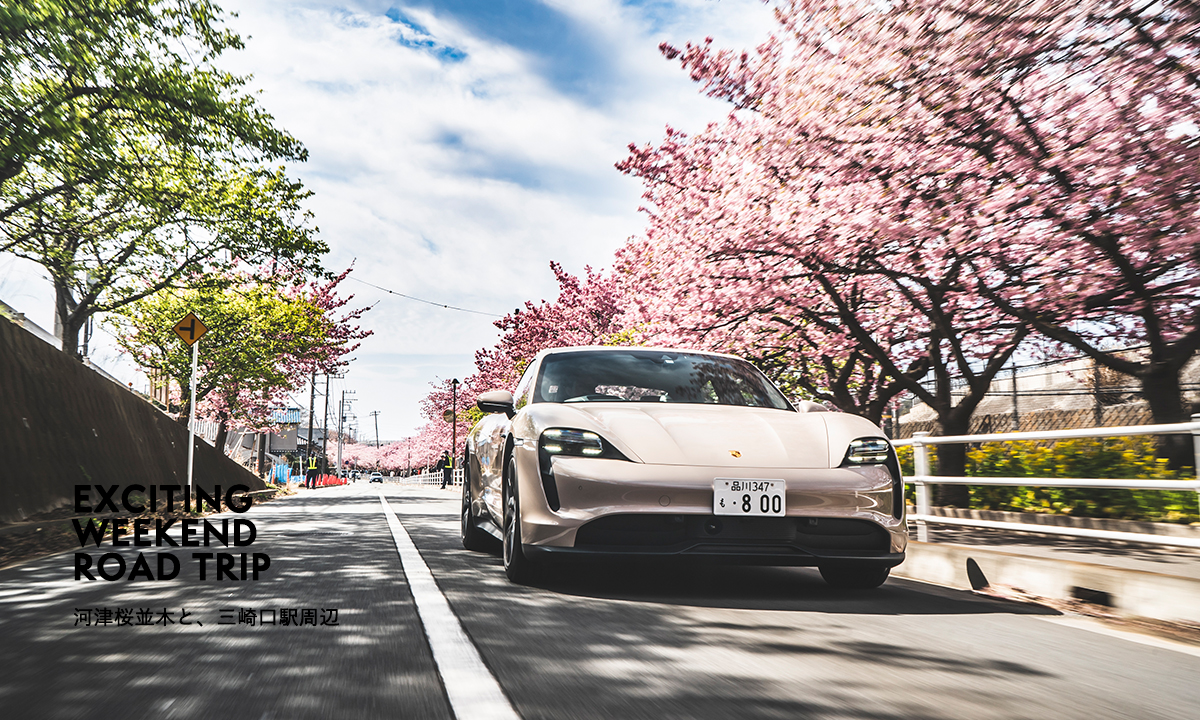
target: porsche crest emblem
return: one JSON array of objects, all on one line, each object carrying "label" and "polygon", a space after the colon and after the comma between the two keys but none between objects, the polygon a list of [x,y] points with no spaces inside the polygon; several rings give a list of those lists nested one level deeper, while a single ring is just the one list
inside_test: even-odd
[{"label": "porsche crest emblem", "polygon": [[731,450],[729,451],[732,457],[739,458],[741,457],[741,455],[740,451],[736,450]]}]

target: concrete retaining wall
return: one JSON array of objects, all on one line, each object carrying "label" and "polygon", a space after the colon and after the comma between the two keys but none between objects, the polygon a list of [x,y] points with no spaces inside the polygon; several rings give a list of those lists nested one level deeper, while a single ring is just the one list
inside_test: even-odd
[{"label": "concrete retaining wall", "polygon": [[[0,524],[14,523],[73,504],[74,484],[186,484],[187,429],[123,387],[105,379],[75,359],[50,346],[5,319],[0,319]],[[196,442],[195,484],[203,486],[243,484],[255,489],[265,488],[263,482],[205,442]]]}]

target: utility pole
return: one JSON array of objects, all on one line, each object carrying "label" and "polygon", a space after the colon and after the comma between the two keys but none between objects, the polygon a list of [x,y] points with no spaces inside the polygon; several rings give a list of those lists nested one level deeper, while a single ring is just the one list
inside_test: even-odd
[{"label": "utility pole", "polygon": [[337,457],[337,475],[340,479],[342,475],[342,450],[343,440],[342,433],[343,423],[346,417],[345,408],[347,394],[353,395],[356,391],[351,391],[343,390],[339,407],[338,426]]},{"label": "utility pole", "polygon": [[344,406],[345,402],[345,391],[343,390],[339,405],[337,439],[337,460],[336,473],[339,478],[341,477],[342,455],[342,429],[345,416]]},{"label": "utility pole", "polygon": [[327,474],[327,468],[328,422],[329,386],[330,374],[326,372],[325,393],[325,398],[323,420],[321,467],[321,475]]},{"label": "utility pole", "polygon": [[381,413],[378,411],[373,411],[368,414],[374,418],[376,439],[376,448],[380,447],[378,427],[378,415]]},{"label": "utility pole", "polygon": [[308,433],[306,447],[306,454],[301,469],[302,473],[307,473],[308,465],[308,461],[311,457],[313,453],[313,428],[315,405],[315,379],[316,371],[315,368],[312,372],[310,383],[311,387],[310,396],[310,409],[308,427]]}]

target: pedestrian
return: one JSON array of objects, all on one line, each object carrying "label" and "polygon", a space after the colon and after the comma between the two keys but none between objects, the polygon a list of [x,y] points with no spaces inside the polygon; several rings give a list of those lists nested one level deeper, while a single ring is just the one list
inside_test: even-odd
[{"label": "pedestrian", "polygon": [[305,485],[307,489],[315,489],[316,485],[318,471],[317,458],[315,456],[310,456],[308,466]]},{"label": "pedestrian", "polygon": [[442,478],[441,489],[445,489],[447,485],[452,483],[452,476],[454,463],[447,450],[443,451],[442,455],[437,464],[437,468],[442,470]]}]

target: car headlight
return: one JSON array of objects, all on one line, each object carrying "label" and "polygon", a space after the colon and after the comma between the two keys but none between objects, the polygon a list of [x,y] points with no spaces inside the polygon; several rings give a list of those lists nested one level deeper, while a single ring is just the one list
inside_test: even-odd
[{"label": "car headlight", "polygon": [[598,434],[587,431],[564,429],[548,429],[542,435],[541,446],[548,455],[577,455],[591,457],[598,457],[604,454],[604,443]]},{"label": "car headlight", "polygon": [[882,438],[859,438],[850,443],[844,460],[843,465],[874,465],[887,463],[891,452],[891,447],[887,440]]},{"label": "car headlight", "polygon": [[885,465],[892,477],[892,516],[902,520],[904,511],[904,485],[897,457],[889,442],[885,438],[870,437],[856,439],[850,443],[842,467],[854,466]]},{"label": "car headlight", "polygon": [[564,456],[629,460],[623,454],[595,432],[565,428],[551,428],[544,431],[539,439],[538,460],[541,479],[549,507],[556,512],[561,508],[556,484],[552,472],[552,461],[554,457]]},{"label": "car headlight", "polygon": [[561,428],[549,428],[542,433],[539,443],[539,451],[540,459],[544,460],[543,468],[548,470],[549,459],[556,456],[569,456],[628,460],[625,456],[597,433],[584,430]]}]

